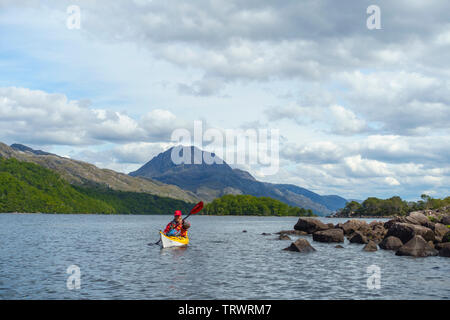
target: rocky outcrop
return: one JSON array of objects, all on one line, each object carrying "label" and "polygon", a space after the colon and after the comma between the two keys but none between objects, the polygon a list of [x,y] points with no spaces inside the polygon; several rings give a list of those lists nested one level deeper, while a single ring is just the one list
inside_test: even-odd
[{"label": "rocky outcrop", "polygon": [[393,236],[388,236],[380,243],[379,244],[380,248],[384,249],[385,250],[393,250],[395,251],[399,249],[403,245],[402,241],[398,238]]},{"label": "rocky outcrop", "polygon": [[317,231],[319,231],[326,230],[330,228],[327,224],[322,223],[320,220],[313,218],[307,218],[301,217],[298,221],[294,227],[295,230],[303,231],[309,233],[313,233]]},{"label": "rocky outcrop", "polygon": [[288,247],[283,250],[299,252],[303,253],[307,253],[316,251],[309,243],[306,239],[300,238],[294,242]]},{"label": "rocky outcrop", "polygon": [[[435,256],[450,257],[450,227],[449,229],[450,206],[435,210],[427,210],[411,212],[408,216],[395,217],[387,222],[373,221],[369,223],[363,220],[352,219],[342,223],[337,223],[333,228],[331,223],[323,223],[317,219],[311,218],[300,218],[294,228],[296,230],[281,231],[278,233],[295,234],[296,232],[312,234],[313,241],[329,243],[343,243],[345,235],[351,243],[365,244],[363,250],[370,252],[378,250],[378,245],[381,249],[395,251],[398,256],[406,255],[417,257]],[[336,245],[335,248],[344,248],[340,245]]]},{"label": "rocky outcrop", "polygon": [[438,251],[430,246],[427,242],[422,236],[418,235],[414,235],[412,239],[411,239],[401,247],[400,247],[396,253],[396,255],[401,256],[425,257],[438,255]]},{"label": "rocky outcrop", "polygon": [[412,239],[415,235],[419,235],[423,237],[427,241],[434,241],[435,237],[434,232],[429,228],[413,224],[407,223],[393,223],[387,232],[386,236],[394,236],[400,239],[404,243],[405,243]]},{"label": "rocky outcrop", "polygon": [[367,252],[373,252],[378,250],[377,245],[374,241],[370,240],[364,247],[363,250]]},{"label": "rocky outcrop", "polygon": [[313,240],[319,242],[328,242],[326,243],[335,242],[344,242],[344,234],[342,229],[335,228],[322,231],[316,231],[313,235]]}]

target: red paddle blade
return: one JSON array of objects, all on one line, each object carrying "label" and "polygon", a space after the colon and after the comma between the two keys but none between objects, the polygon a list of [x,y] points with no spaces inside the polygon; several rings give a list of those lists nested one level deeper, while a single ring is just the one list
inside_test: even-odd
[{"label": "red paddle blade", "polygon": [[203,209],[203,202],[201,201],[197,204],[196,204],[190,212],[190,214],[195,214],[199,212]]}]

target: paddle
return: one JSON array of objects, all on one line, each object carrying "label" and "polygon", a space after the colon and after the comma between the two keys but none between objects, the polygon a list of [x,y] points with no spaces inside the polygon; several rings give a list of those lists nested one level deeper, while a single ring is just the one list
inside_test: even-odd
[{"label": "paddle", "polygon": [[[191,215],[193,215],[199,212],[203,209],[203,201],[201,201],[195,205],[191,210],[189,214],[182,220],[183,222]],[[155,245],[159,243],[161,240],[160,238],[155,244]]]},{"label": "paddle", "polygon": [[199,212],[203,209],[203,202],[201,201],[195,205],[191,210],[189,214],[184,218],[183,219],[182,221],[184,222],[190,215],[193,215]]}]

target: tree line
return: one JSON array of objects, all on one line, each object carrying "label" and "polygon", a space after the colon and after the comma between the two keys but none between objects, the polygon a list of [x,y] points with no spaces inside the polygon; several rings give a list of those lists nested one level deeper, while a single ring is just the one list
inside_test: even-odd
[{"label": "tree line", "polygon": [[388,199],[381,199],[374,197],[369,197],[361,203],[354,201],[348,202],[344,208],[337,212],[338,215],[347,216],[388,216],[397,215],[399,216],[406,215],[413,211],[431,209],[436,209],[450,205],[450,196],[443,199],[433,198],[427,195],[421,195],[421,200],[415,202],[402,200],[399,196],[395,196]]},{"label": "tree line", "polygon": [[214,200],[205,207],[202,214],[213,215],[241,215],[278,216],[314,216],[312,210],[291,206],[275,199],[268,197],[259,197],[248,195],[225,195]]}]

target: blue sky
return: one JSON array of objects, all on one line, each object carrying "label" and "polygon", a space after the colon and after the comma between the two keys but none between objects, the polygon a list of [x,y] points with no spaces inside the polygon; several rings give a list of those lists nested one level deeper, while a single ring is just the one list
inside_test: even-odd
[{"label": "blue sky", "polygon": [[[322,194],[336,194],[349,198],[363,199],[369,196],[388,197],[396,195],[413,200],[425,193],[438,197],[448,196],[450,181],[450,137],[448,124],[450,119],[450,66],[448,57],[450,38],[449,5],[440,1],[430,1],[425,5],[418,1],[376,1],[381,11],[382,30],[368,30],[366,25],[368,1],[285,1],[281,3],[266,1],[198,1],[189,3],[156,1],[117,1],[112,5],[105,1],[2,1],[0,7],[0,141],[9,144],[16,142],[93,163],[100,167],[129,173],[175,143],[168,138],[177,127],[191,129],[195,120],[202,120],[206,128],[229,129],[279,129],[282,137],[280,148],[280,169],[276,175],[262,175],[259,167],[243,166],[260,180],[281,183],[293,183]],[[74,4],[80,7],[81,29],[66,28],[67,7]]]}]

